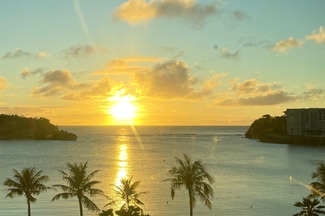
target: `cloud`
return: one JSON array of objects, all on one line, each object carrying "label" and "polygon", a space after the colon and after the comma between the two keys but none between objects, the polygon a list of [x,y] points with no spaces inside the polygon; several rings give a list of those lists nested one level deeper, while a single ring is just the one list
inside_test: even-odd
[{"label": "cloud", "polygon": [[97,53],[107,53],[108,51],[108,49],[106,47],[97,45],[80,45],[76,46],[73,46],[66,49],[62,51],[64,57],[67,58],[77,58],[86,56]]},{"label": "cloud", "polygon": [[72,73],[68,70],[55,70],[47,71],[40,69],[34,71],[30,71],[27,69],[22,70],[22,76],[39,75],[39,85],[34,88],[31,93],[31,96],[38,97],[52,97],[56,96],[61,98],[65,100],[78,100],[83,101],[87,100],[91,98],[96,98],[105,99],[110,96],[112,89],[120,87],[114,81],[108,78],[103,78],[99,80],[95,81],[79,82],[73,79]]},{"label": "cloud", "polygon": [[322,26],[321,25],[318,32],[316,31],[315,30],[312,34],[305,37],[306,40],[313,40],[317,43],[325,43],[325,28]]},{"label": "cloud", "polygon": [[2,77],[0,77],[0,90],[1,90],[5,89],[9,87],[9,84],[6,78]]},{"label": "cloud", "polygon": [[105,70],[102,70],[93,72],[94,75],[115,74],[122,73],[128,73],[128,74],[140,72],[149,69],[148,64],[155,63],[162,61],[162,58],[157,57],[143,56],[134,56],[136,57],[131,57],[115,59],[112,60],[107,63],[106,66]]},{"label": "cloud", "polygon": [[242,82],[238,82],[238,79],[232,79],[231,82],[232,86],[232,90],[236,91],[237,92],[241,95],[254,94],[264,94],[272,90],[272,89],[276,89],[280,87],[277,83],[264,83],[259,81],[255,79],[246,80]]},{"label": "cloud", "polygon": [[131,24],[135,24],[153,19],[154,18],[162,17],[167,18],[181,18],[186,20],[190,22],[194,26],[198,27],[202,25],[207,17],[213,15],[217,13],[217,7],[213,4],[203,5],[194,0],[152,0],[148,2],[144,0],[129,0],[124,3],[115,11],[114,18],[118,20],[123,20]]},{"label": "cloud", "polygon": [[232,16],[237,20],[243,20],[247,18],[248,18],[248,16],[245,12],[241,11],[237,11],[239,10],[232,12]]},{"label": "cloud", "polygon": [[22,78],[26,78],[30,76],[37,75],[39,74],[40,75],[45,72],[44,71],[44,70],[40,68],[32,71],[30,69],[26,68],[24,68],[21,72],[21,76]]},{"label": "cloud", "polygon": [[[229,51],[228,48],[224,47],[225,48],[219,49],[219,51],[221,58],[236,60],[239,58],[239,50],[232,52]],[[217,49],[216,45],[215,44],[214,48]]]},{"label": "cloud", "polygon": [[276,83],[264,83],[254,79],[244,81],[239,83],[238,79],[232,79],[231,82],[231,90],[229,94],[225,97],[221,98],[217,103],[217,105],[222,106],[252,106],[275,105],[296,100],[298,97],[291,95],[283,90],[282,90],[280,85]]},{"label": "cloud", "polygon": [[46,83],[57,84],[64,85],[68,85],[72,83],[72,76],[70,71],[66,70],[54,70],[49,72],[48,71],[45,75],[44,73],[43,81]]},{"label": "cloud", "polygon": [[71,73],[69,70],[52,70],[42,74],[42,85],[33,89],[32,94],[34,96],[46,96],[44,97],[58,95],[67,88],[71,87],[74,83]]},{"label": "cloud", "polygon": [[212,93],[211,89],[215,87],[212,83],[216,81],[216,77],[214,77],[210,80],[210,84],[208,81],[202,85],[197,77],[190,75],[190,69],[184,62],[180,61],[168,61],[158,64],[147,70],[140,73],[134,73],[134,79],[137,86],[142,95],[148,97],[155,97],[163,99],[181,98],[186,99],[198,99],[206,96]]},{"label": "cloud", "polygon": [[259,48],[272,49],[273,45],[274,46],[270,41],[266,40],[253,40],[245,38],[241,38],[239,42],[242,47],[255,47]]},{"label": "cloud", "polygon": [[307,84],[307,91],[303,92],[302,96],[300,97],[304,100],[312,101],[317,100],[324,99],[325,97],[325,90],[321,88],[316,88],[310,84]]},{"label": "cloud", "polygon": [[[14,113],[18,115],[29,117],[37,117],[46,116],[53,112],[53,107],[35,107],[29,106],[31,107],[25,106],[27,107],[17,106],[16,107],[10,106],[11,107],[5,106],[0,106],[0,113],[12,114]],[[36,114],[37,112],[37,116]]]},{"label": "cloud", "polygon": [[87,100],[91,98],[96,98],[105,99],[111,96],[111,92],[116,88],[118,88],[116,84],[112,79],[108,78],[103,78],[98,81],[97,81],[90,83],[81,83],[77,85],[74,86],[73,89],[68,92],[62,96],[62,99],[67,100]]},{"label": "cloud", "polygon": [[28,52],[24,51],[21,49],[17,49],[13,52],[9,52],[2,56],[3,59],[9,59],[20,58],[32,56],[32,54]]},{"label": "cloud", "polygon": [[281,40],[275,44],[271,50],[275,52],[284,52],[288,50],[288,49],[300,47],[303,45],[303,42],[300,41],[291,37],[289,37],[289,38],[285,40]]},{"label": "cloud", "polygon": [[40,52],[34,55],[36,56],[34,57],[39,58],[43,58],[48,56],[51,55],[45,52]]},{"label": "cloud", "polygon": [[178,59],[185,55],[185,54],[184,50],[178,49],[180,48],[165,46],[163,46],[158,48],[160,52],[161,51],[164,55],[166,54],[170,56],[171,55],[172,57],[170,58],[174,59]]},{"label": "cloud", "polygon": [[45,52],[40,52],[35,54],[25,51],[21,49],[17,49],[13,52],[8,52],[2,56],[2,59],[9,59],[22,58],[27,57],[42,58],[48,56],[49,54]]},{"label": "cloud", "polygon": [[259,105],[275,105],[287,102],[292,101],[296,98],[291,96],[288,93],[282,90],[280,90],[273,92],[269,92],[268,94],[259,96],[244,98],[240,98],[239,100],[239,104],[242,105],[246,106]]},{"label": "cloud", "polygon": [[130,0],[124,3],[115,11],[114,18],[118,20],[123,20],[131,24],[135,24],[141,22],[149,20],[155,17],[157,14],[156,8],[151,4],[153,3],[148,3],[144,0]]}]

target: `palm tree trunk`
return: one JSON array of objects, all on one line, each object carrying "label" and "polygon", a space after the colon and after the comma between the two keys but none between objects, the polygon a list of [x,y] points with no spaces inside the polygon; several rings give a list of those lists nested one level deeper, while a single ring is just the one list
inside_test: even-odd
[{"label": "palm tree trunk", "polygon": [[128,211],[129,209],[129,205],[130,199],[129,201],[129,196],[126,196],[126,206]]},{"label": "palm tree trunk", "polygon": [[28,211],[28,216],[31,216],[31,212],[30,201],[31,200],[27,199]]},{"label": "palm tree trunk", "polygon": [[193,195],[191,190],[189,188],[189,198],[190,212],[190,216],[193,216]]},{"label": "palm tree trunk", "polygon": [[78,197],[79,204],[80,212],[80,216],[83,216],[83,210],[82,205],[81,198]]}]

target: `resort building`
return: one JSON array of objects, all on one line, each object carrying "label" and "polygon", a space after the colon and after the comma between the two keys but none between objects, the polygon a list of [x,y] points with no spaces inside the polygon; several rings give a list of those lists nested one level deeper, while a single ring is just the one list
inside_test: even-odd
[{"label": "resort building", "polygon": [[290,135],[310,135],[325,136],[325,108],[307,108],[305,109],[288,109],[285,111],[287,122],[287,134]]}]

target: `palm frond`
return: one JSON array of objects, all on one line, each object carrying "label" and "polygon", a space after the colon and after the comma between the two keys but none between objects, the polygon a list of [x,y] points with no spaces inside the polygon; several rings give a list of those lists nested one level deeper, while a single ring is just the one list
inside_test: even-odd
[{"label": "palm frond", "polygon": [[189,156],[183,153],[183,159],[175,157],[177,166],[173,166],[168,172],[169,175],[173,177],[162,180],[164,181],[170,181],[171,195],[173,199],[175,195],[175,191],[184,187],[189,191],[189,198],[194,207],[197,197],[209,208],[213,207],[212,206],[210,199],[213,195],[213,190],[211,186],[210,186],[214,181],[213,177],[208,173],[200,160],[195,160],[197,161],[192,162]]},{"label": "palm frond", "polygon": [[61,199],[67,199],[75,197],[75,195],[76,194],[67,192],[65,193],[60,193],[55,195],[51,200],[51,201],[55,201]]},{"label": "palm frond", "polygon": [[99,209],[95,203],[87,197],[85,196],[83,196],[81,200],[82,200],[83,205],[88,209],[94,211],[99,211]]}]

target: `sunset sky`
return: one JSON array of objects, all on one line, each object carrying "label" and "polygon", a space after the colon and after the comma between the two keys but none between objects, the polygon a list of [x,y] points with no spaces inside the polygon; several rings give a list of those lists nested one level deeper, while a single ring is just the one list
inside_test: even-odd
[{"label": "sunset sky", "polygon": [[[271,0],[149,0],[105,0],[91,1],[87,0],[55,1],[34,0],[26,1],[0,1],[0,113],[15,114],[31,117],[46,117],[55,125],[102,125],[125,124],[129,121],[113,116],[111,107],[124,100],[133,107],[130,123],[142,125],[249,125],[256,119],[265,114],[280,115],[288,108],[325,107],[325,0]],[[117,107],[117,111],[125,109]]]}]

